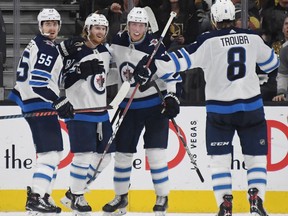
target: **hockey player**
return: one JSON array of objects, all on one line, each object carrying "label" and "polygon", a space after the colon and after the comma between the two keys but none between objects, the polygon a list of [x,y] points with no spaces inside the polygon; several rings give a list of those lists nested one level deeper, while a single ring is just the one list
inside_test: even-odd
[{"label": "hockey player", "polygon": [[[165,109],[163,109],[164,104],[161,104],[161,100],[155,89],[151,88],[143,92],[137,91],[129,109],[124,118],[120,126],[115,139],[116,146],[114,170],[114,188],[116,195],[114,199],[103,207],[104,215],[114,215],[116,211],[121,214],[125,214],[128,203],[128,194],[132,167],[133,155],[136,151],[139,138],[143,129],[145,128],[144,137],[144,147],[149,164],[156,195],[156,203],[153,208],[154,212],[164,215],[168,205],[169,186],[168,169],[166,157],[166,150],[168,141],[169,119],[175,117],[179,112],[179,101],[177,97],[180,89],[176,89],[176,84],[182,81],[180,75],[176,74],[169,74],[162,80],[157,80],[162,92],[165,96]],[[129,92],[124,100],[120,105],[121,110],[123,111],[135,87],[137,82],[141,82],[141,79],[133,80],[133,72],[137,64],[142,57],[153,52],[158,41],[151,34],[147,33],[148,25],[148,17],[144,8],[134,7],[129,13],[127,19],[127,30],[118,33],[112,41],[112,57],[116,64],[120,84],[126,80],[130,81],[131,87]],[[165,53],[165,46],[161,44],[156,55],[158,57]],[[163,82],[169,80],[168,83]]]},{"label": "hockey player", "polygon": [[[107,74],[111,57],[109,52],[103,43],[108,33],[108,22],[105,16],[93,13],[86,18],[82,33],[83,41],[76,42],[73,38],[61,43],[59,48],[64,57],[63,81],[66,95],[76,109],[82,109],[106,106],[107,89],[106,91]],[[90,215],[91,207],[83,197],[88,187],[87,183],[93,175],[108,141],[112,133],[112,128],[107,110],[97,111],[90,111],[75,114],[74,118],[66,121],[69,133],[70,145],[71,152],[74,154],[70,169],[70,188],[61,200],[63,204],[72,209],[76,216]],[[111,159],[111,152],[114,148],[112,145],[102,161],[98,171],[97,175],[108,165]]]},{"label": "hockey player", "polygon": [[256,62],[262,70],[268,73],[278,67],[279,61],[274,51],[269,48],[258,35],[249,30],[234,28],[235,8],[233,4],[230,0],[217,0],[211,7],[211,17],[215,30],[201,35],[197,40],[197,42],[162,57],[161,60],[155,60],[152,64],[149,70],[143,67],[145,61],[140,61],[135,74],[135,78],[141,76],[142,78],[150,73],[156,73],[160,78],[167,69],[172,72],[185,71],[192,68],[201,67],[204,71],[206,83],[206,108],[207,112],[206,133],[206,142],[207,152],[210,158],[210,166],[212,174],[212,182],[214,192],[219,209],[218,216],[228,216],[232,215],[232,198],[231,154],[233,153],[232,139],[236,130],[240,140],[247,173],[248,194],[250,206],[250,211],[252,215],[266,216],[267,214],[263,207],[266,189],[267,179],[267,158],[266,160],[268,145],[266,124],[263,107],[263,103],[260,92],[259,81],[255,69]]},{"label": "hockey player", "polygon": [[[59,13],[53,8],[44,8],[37,16],[40,33],[32,39],[25,49],[20,60],[17,71],[17,78],[15,87],[10,93],[8,98],[18,104],[21,108],[23,113],[52,110],[57,109],[60,118],[73,118],[73,107],[66,97],[59,97],[58,78],[63,64],[55,43],[55,41],[61,26],[61,18]],[[63,148],[63,143],[61,131],[57,116],[36,117],[26,118],[31,130],[37,155],[35,169],[33,177],[32,185],[27,188],[27,195],[26,210],[33,213],[29,215],[39,215],[42,213],[60,213],[61,209],[55,205],[50,195],[52,191],[53,185],[57,172],[57,167],[60,161]]]}]

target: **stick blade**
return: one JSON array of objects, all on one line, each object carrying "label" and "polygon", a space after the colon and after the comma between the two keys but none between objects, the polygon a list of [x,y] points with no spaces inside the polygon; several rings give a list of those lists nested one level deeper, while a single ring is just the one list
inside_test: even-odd
[{"label": "stick blade", "polygon": [[151,28],[152,33],[154,33],[158,31],[159,29],[157,21],[153,12],[151,8],[147,6],[143,8],[145,9],[145,10],[148,15],[149,19],[149,23]]},{"label": "stick blade", "polygon": [[117,94],[109,105],[114,108],[118,107],[119,105],[123,100],[126,96],[129,91],[130,87],[130,83],[127,81],[125,81],[121,86]]}]

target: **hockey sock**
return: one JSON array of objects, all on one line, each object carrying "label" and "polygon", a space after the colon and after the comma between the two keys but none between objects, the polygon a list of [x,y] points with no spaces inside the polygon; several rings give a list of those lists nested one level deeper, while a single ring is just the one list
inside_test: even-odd
[{"label": "hockey sock", "polygon": [[57,175],[58,170],[58,166],[57,166],[54,171],[53,173],[53,177],[51,182],[46,192],[47,193],[50,195],[51,195],[54,187],[55,182]]},{"label": "hockey sock", "polygon": [[214,155],[210,156],[210,168],[212,177],[212,181],[213,189],[216,200],[218,206],[220,206],[223,201],[223,196],[226,195],[232,195],[232,186],[231,167],[230,169],[231,163],[231,154],[227,154],[225,155]]},{"label": "hockey sock", "polygon": [[146,149],[146,155],[148,159],[151,174],[156,194],[159,196],[166,196],[168,195],[170,190],[169,185],[168,169],[166,157],[166,149],[154,148],[156,149]]},{"label": "hockey sock", "polygon": [[132,167],[133,153],[124,153],[116,152],[115,155],[114,175],[114,187],[116,195],[120,195],[128,193],[130,181],[130,178]]},{"label": "hockey sock", "polygon": [[53,179],[53,175],[55,171],[60,160],[60,153],[56,151],[52,151],[50,152],[42,153],[38,153],[37,156],[38,156],[36,164],[35,171],[33,175],[32,186],[31,186],[33,194],[34,193],[38,193],[41,197],[45,197],[43,195],[49,191],[50,185]]},{"label": "hockey sock", "polygon": [[267,168],[266,170],[267,163],[267,159],[266,155],[256,156],[244,155],[244,159],[247,170],[247,176],[248,188],[256,188],[259,190],[258,195],[262,200],[264,202],[266,190],[267,178]]},{"label": "hockey sock", "polygon": [[87,176],[89,168],[89,166],[92,160],[92,157],[93,153],[91,152],[86,152],[84,153],[74,153],[74,156],[71,164],[70,171],[70,188],[72,193],[75,194],[84,194],[85,192],[86,185],[87,181]]},{"label": "hockey sock", "polygon": [[[92,163],[90,164],[86,181],[90,180],[94,174],[99,163],[101,159],[102,155],[103,154],[93,153],[92,159]],[[111,154],[109,153],[110,154],[106,154],[101,162],[101,163],[98,168],[97,172],[96,177],[107,167],[111,160]]]}]

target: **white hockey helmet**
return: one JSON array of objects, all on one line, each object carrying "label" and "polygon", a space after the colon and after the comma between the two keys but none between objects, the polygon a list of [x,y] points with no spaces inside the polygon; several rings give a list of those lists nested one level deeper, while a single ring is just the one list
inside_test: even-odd
[{"label": "white hockey helmet", "polygon": [[149,19],[148,15],[145,9],[140,7],[134,7],[134,9],[133,7],[127,16],[127,25],[129,22],[133,22],[146,23],[148,26]]},{"label": "white hockey helmet", "polygon": [[235,7],[231,0],[216,0],[216,1],[211,7],[211,18],[213,23],[221,22],[225,20],[229,20],[231,21],[235,20]]},{"label": "white hockey helmet", "polygon": [[61,17],[57,10],[53,8],[43,8],[39,13],[37,17],[39,29],[42,34],[41,25],[42,27],[42,22],[45,21],[54,20],[59,22],[59,31],[60,31],[62,20],[61,22]]},{"label": "white hockey helmet", "polygon": [[99,14],[93,13],[91,14],[87,17],[85,21],[84,28],[86,28],[88,32],[90,30],[91,26],[96,25],[106,26],[107,27],[107,31],[108,33],[108,29],[109,23],[105,16],[103,14]]}]

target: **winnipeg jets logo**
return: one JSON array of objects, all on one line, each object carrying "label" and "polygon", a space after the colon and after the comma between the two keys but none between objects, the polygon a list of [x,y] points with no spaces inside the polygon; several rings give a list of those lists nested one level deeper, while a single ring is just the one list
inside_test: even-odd
[{"label": "winnipeg jets logo", "polygon": [[136,83],[135,82],[133,76],[133,74],[135,67],[132,63],[128,62],[124,62],[120,65],[119,69],[120,67],[120,74],[122,82],[127,81],[128,81],[132,84]]},{"label": "winnipeg jets logo", "polygon": [[101,75],[95,77],[95,79],[99,87],[102,88],[104,87],[105,80],[105,76],[101,74]]},{"label": "winnipeg jets logo", "polygon": [[100,74],[97,74],[93,75],[92,79],[91,80],[91,85],[93,90],[98,94],[103,94],[105,91],[105,87],[106,77],[104,73]]}]

